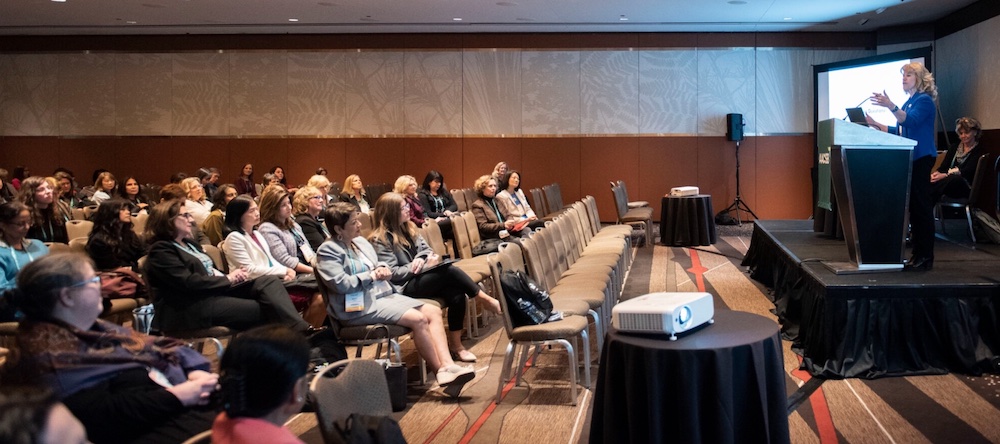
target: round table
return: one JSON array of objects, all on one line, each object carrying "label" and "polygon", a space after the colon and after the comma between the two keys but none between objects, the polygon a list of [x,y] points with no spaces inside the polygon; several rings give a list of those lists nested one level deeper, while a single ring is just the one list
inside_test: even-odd
[{"label": "round table", "polygon": [[666,335],[654,335],[623,333],[611,327],[604,343],[595,395],[590,435],[590,442],[629,443],[700,442],[715,443],[758,442],[789,443],[787,399],[779,326],[774,321],[755,314],[725,310],[715,311],[714,323],[684,334],[675,341],[668,340]]},{"label": "round table", "polygon": [[715,223],[710,195],[700,194],[689,196],[666,196],[661,199],[660,243],[669,246],[689,246],[710,245],[715,243],[717,239]]}]

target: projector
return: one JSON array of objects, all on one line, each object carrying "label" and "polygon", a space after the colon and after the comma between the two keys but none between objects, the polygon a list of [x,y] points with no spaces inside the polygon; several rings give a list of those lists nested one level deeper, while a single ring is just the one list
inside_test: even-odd
[{"label": "projector", "polygon": [[670,192],[670,196],[691,196],[700,194],[699,188],[694,186],[683,186],[681,187],[676,187],[672,188]]},{"label": "projector", "polygon": [[612,322],[616,329],[625,332],[650,333],[663,333],[670,334],[670,340],[677,340],[676,334],[685,332],[706,323],[713,323],[714,309],[712,295],[704,292],[663,292],[644,295],[617,304],[612,310]]}]

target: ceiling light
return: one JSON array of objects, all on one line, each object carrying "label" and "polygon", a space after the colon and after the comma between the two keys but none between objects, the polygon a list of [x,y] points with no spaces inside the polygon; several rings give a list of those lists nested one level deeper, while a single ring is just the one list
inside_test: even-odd
[{"label": "ceiling light", "polygon": [[875,12],[876,14],[880,14],[884,12],[887,8],[883,7],[876,9]]},{"label": "ceiling light", "polygon": [[451,20],[456,21],[462,21],[463,19],[459,17],[455,17]]},{"label": "ceiling light", "polygon": [[513,2],[503,1],[499,2],[497,2],[496,5],[501,6],[517,6],[518,4]]},{"label": "ceiling light", "polygon": [[57,2],[66,2],[66,0],[52,0],[50,1]]},{"label": "ceiling light", "polygon": [[126,21],[126,23],[132,25],[137,24],[137,21],[129,20],[130,21]]},{"label": "ceiling light", "polygon": [[291,22],[297,22],[300,20],[296,18],[289,18],[288,21]]},{"label": "ceiling light", "polygon": [[726,3],[728,3],[734,5],[744,5],[748,3],[747,1],[741,0],[731,0]]},{"label": "ceiling light", "polygon": [[789,21],[793,19],[790,17],[784,17],[783,20],[785,21]]},{"label": "ceiling light", "polygon": [[624,15],[620,15],[619,20],[622,21],[628,21],[629,19]]}]

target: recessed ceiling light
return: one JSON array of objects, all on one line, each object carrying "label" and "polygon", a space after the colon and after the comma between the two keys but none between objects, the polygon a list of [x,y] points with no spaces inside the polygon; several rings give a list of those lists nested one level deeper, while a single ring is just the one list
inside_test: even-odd
[{"label": "recessed ceiling light", "polygon": [[888,8],[884,7],[882,7],[875,10],[876,15],[877,14],[880,14],[884,12]]},{"label": "recessed ceiling light", "polygon": [[377,20],[373,18],[369,15],[370,16],[366,16],[359,19],[362,21],[369,22],[376,22]]},{"label": "recessed ceiling light", "polygon": [[66,2],[66,0],[50,0],[53,2]]},{"label": "recessed ceiling light", "polygon": [[289,18],[288,21],[291,22],[297,22],[300,20],[296,18]]},{"label": "recessed ceiling light", "polygon": [[731,0],[727,3],[734,5],[743,5],[748,3],[747,1],[741,0]]},{"label": "recessed ceiling light", "polygon": [[629,19],[624,15],[620,15],[619,20],[622,21],[628,21]]},{"label": "recessed ceiling light", "polygon": [[517,3],[505,1],[500,1],[502,2],[497,2],[496,5],[501,6],[516,6],[519,4]]},{"label": "recessed ceiling light", "polygon": [[459,17],[455,17],[451,20],[456,21],[462,21],[463,19]]},{"label": "recessed ceiling light", "polygon": [[528,22],[532,22],[536,20],[529,18],[520,17],[516,18],[517,21]]},{"label": "recessed ceiling light", "polygon": [[792,18],[790,17],[784,17],[783,20],[788,21],[792,20]]},{"label": "recessed ceiling light", "polygon": [[126,21],[126,23],[132,25],[137,24],[137,21],[129,20],[130,21]]}]

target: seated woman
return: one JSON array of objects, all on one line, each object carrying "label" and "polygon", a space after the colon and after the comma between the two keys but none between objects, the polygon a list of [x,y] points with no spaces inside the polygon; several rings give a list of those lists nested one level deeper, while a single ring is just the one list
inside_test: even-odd
[{"label": "seated woman", "polygon": [[340,201],[354,204],[360,212],[369,212],[371,208],[369,203],[367,194],[360,178],[357,174],[353,174],[346,177],[340,196]]},{"label": "seated woman", "polygon": [[211,211],[213,206],[212,202],[207,199],[203,187],[198,179],[194,177],[189,177],[182,180],[180,184],[186,194],[187,199],[185,203],[188,209],[194,217],[195,223],[200,226],[208,216]]},{"label": "seated woman", "polygon": [[96,443],[123,443],[180,442],[208,427],[215,413],[212,409],[203,408],[216,388],[218,376],[208,372],[210,365],[206,359],[179,340],[144,335],[122,326],[98,319],[103,308],[100,281],[88,257],[78,253],[60,253],[43,257],[27,265],[18,276],[18,288],[14,296],[15,303],[25,315],[16,334],[22,360],[15,364],[14,374],[26,382],[48,386],[85,426],[89,438]]},{"label": "seated woman", "polygon": [[268,247],[275,262],[294,271],[301,285],[295,286],[289,285],[288,290],[293,299],[303,298],[308,301],[306,306],[302,307],[304,319],[312,326],[321,327],[327,315],[323,300],[314,279],[312,264],[316,255],[298,224],[292,218],[292,205],[289,193],[282,188],[276,188],[264,193],[260,200],[260,216],[261,224],[259,230],[266,242],[261,242]]},{"label": "seated woman", "polygon": [[117,182],[114,175],[111,173],[106,171],[99,174],[94,185],[95,192],[91,199],[94,203],[99,204],[117,194]]},{"label": "seated woman", "polygon": [[0,168],[0,203],[9,202],[15,200],[15,196],[17,195],[17,191],[9,181],[9,174],[6,169]]},{"label": "seated woman", "polygon": [[112,271],[123,266],[138,272],[138,260],[146,254],[146,247],[144,242],[133,230],[130,208],[125,199],[115,198],[106,201],[99,207],[93,218],[94,226],[89,234],[86,249],[87,253],[94,262],[97,271]]},{"label": "seated woman", "polygon": [[124,184],[120,191],[119,196],[127,202],[131,214],[136,215],[144,211],[148,212],[150,205],[148,198],[144,195],[142,186],[134,176],[129,176],[124,180]]},{"label": "seated woman", "polygon": [[82,205],[81,201],[76,196],[76,192],[74,189],[73,177],[68,173],[59,171],[53,175],[58,185],[55,190],[56,195],[58,200],[63,203],[63,208],[69,208],[70,210],[81,207]]},{"label": "seated woman", "polygon": [[270,322],[280,323],[298,331],[306,332],[310,327],[298,314],[280,280],[271,276],[250,279],[246,270],[234,265],[231,272],[226,275],[214,268],[212,260],[191,237],[192,217],[181,200],[171,200],[160,203],[154,207],[147,222],[145,235],[150,248],[144,275],[155,297],[156,316],[152,322],[162,330],[186,330],[222,326],[242,330]]},{"label": "seated woman", "polygon": [[334,196],[330,195],[330,188],[332,185],[328,178],[324,175],[317,174],[311,177],[307,183],[307,186],[314,187],[319,190],[322,196],[322,200],[324,203],[324,208],[337,200]]},{"label": "seated woman", "polygon": [[320,217],[327,206],[323,202],[321,198],[316,198],[316,196],[322,196],[322,192],[316,188],[309,185],[298,190],[294,197],[293,206],[293,212],[295,215],[295,222],[299,224],[309,244],[313,251],[317,251],[320,245],[331,236]]},{"label": "seated woman", "polygon": [[232,340],[220,363],[220,379],[222,400],[225,410],[217,416],[212,427],[212,442],[216,444],[245,444],[257,443],[298,444],[304,442],[282,426],[290,417],[301,412],[308,393],[308,381],[306,375],[309,368],[310,346],[304,337],[281,326],[269,325],[244,332]]},{"label": "seated woman", "polygon": [[319,247],[317,277],[329,290],[329,313],[344,325],[397,324],[411,329],[417,350],[436,374],[438,385],[446,387],[445,392],[452,396],[458,396],[463,386],[474,378],[474,370],[454,364],[449,352],[440,309],[400,294],[386,282],[393,276],[387,265],[379,261],[372,245],[361,236],[361,224],[356,207],[346,203],[335,203],[324,212],[325,222],[333,237]]},{"label": "seated woman", "polygon": [[406,202],[409,206],[409,214],[410,220],[419,227],[423,226],[425,215],[417,192],[418,186],[414,177],[409,175],[399,176],[394,185],[394,192],[404,197]]},{"label": "seated woman", "polygon": [[219,186],[212,198],[213,208],[205,220],[200,226],[202,232],[208,239],[208,245],[217,246],[224,238],[222,234],[224,226],[225,209],[229,202],[239,195],[233,185],[229,184],[224,184]]},{"label": "seated woman", "polygon": [[32,225],[28,232],[27,237],[44,242],[54,242],[69,243],[65,225],[71,215],[63,213],[60,207],[55,204],[55,195],[51,187],[44,177],[32,176],[24,180],[17,199],[28,206],[32,214]]},{"label": "seated woman", "polygon": [[520,173],[515,170],[509,170],[500,183],[500,185],[503,189],[496,195],[496,201],[505,207],[507,214],[516,221],[527,221],[529,229],[539,228],[544,226],[544,221],[539,220],[534,212],[520,187]]},{"label": "seated woman", "polygon": [[508,169],[508,165],[505,161],[501,161],[496,164],[491,176],[492,177],[499,182],[499,181],[503,179],[507,173]]},{"label": "seated woman", "polygon": [[48,254],[49,248],[41,241],[26,238],[31,222],[31,212],[27,206],[19,202],[7,202],[0,205],[0,322],[9,322],[15,320],[15,311],[4,297],[5,291],[14,289],[16,275],[22,268],[30,262]]},{"label": "seated woman", "polygon": [[248,195],[254,198],[258,197],[253,177],[253,164],[247,163],[242,167],[240,175],[235,181],[234,185],[239,195]]},{"label": "seated woman", "polygon": [[440,263],[440,257],[434,253],[419,233],[410,216],[410,208],[402,196],[396,193],[386,193],[376,201],[371,242],[374,246],[380,263],[385,263],[393,273],[390,280],[402,293],[410,297],[442,300],[448,309],[449,348],[454,358],[466,362],[476,362],[476,356],[464,348],[461,340],[464,317],[466,313],[467,298],[477,297],[490,312],[500,313],[500,302],[486,293],[459,269],[449,266],[424,273],[424,269]]},{"label": "seated woman", "polygon": [[953,149],[949,151],[946,158],[937,171],[932,172],[931,177],[932,198],[934,203],[939,202],[943,196],[958,199],[968,198],[971,191],[971,185],[974,179],[979,158],[984,153],[979,144],[982,131],[980,123],[976,119],[969,117],[963,117],[956,120],[956,132],[959,138],[959,144]]},{"label": "seated woman", "polygon": [[196,175],[203,187],[204,191],[207,196],[213,196],[218,189],[217,182],[220,176],[219,169],[212,167],[202,167],[197,171]]},{"label": "seated woman", "polygon": [[69,411],[67,407],[56,399],[54,393],[47,388],[30,385],[28,386],[7,386],[0,389],[0,442],[14,444],[83,444],[88,443],[86,431],[78,419]]},{"label": "seated woman", "polygon": [[275,166],[268,172],[273,175],[275,182],[281,185],[285,189],[293,194],[298,188],[288,186],[287,181],[283,167],[279,166]]},{"label": "seated woman", "polygon": [[476,180],[473,188],[478,195],[478,199],[472,204],[470,209],[475,217],[481,239],[488,239],[505,238],[511,234],[519,235],[521,231],[513,231],[517,222],[508,215],[506,208],[498,203],[495,198],[497,190],[497,181],[490,176],[485,175]]}]

